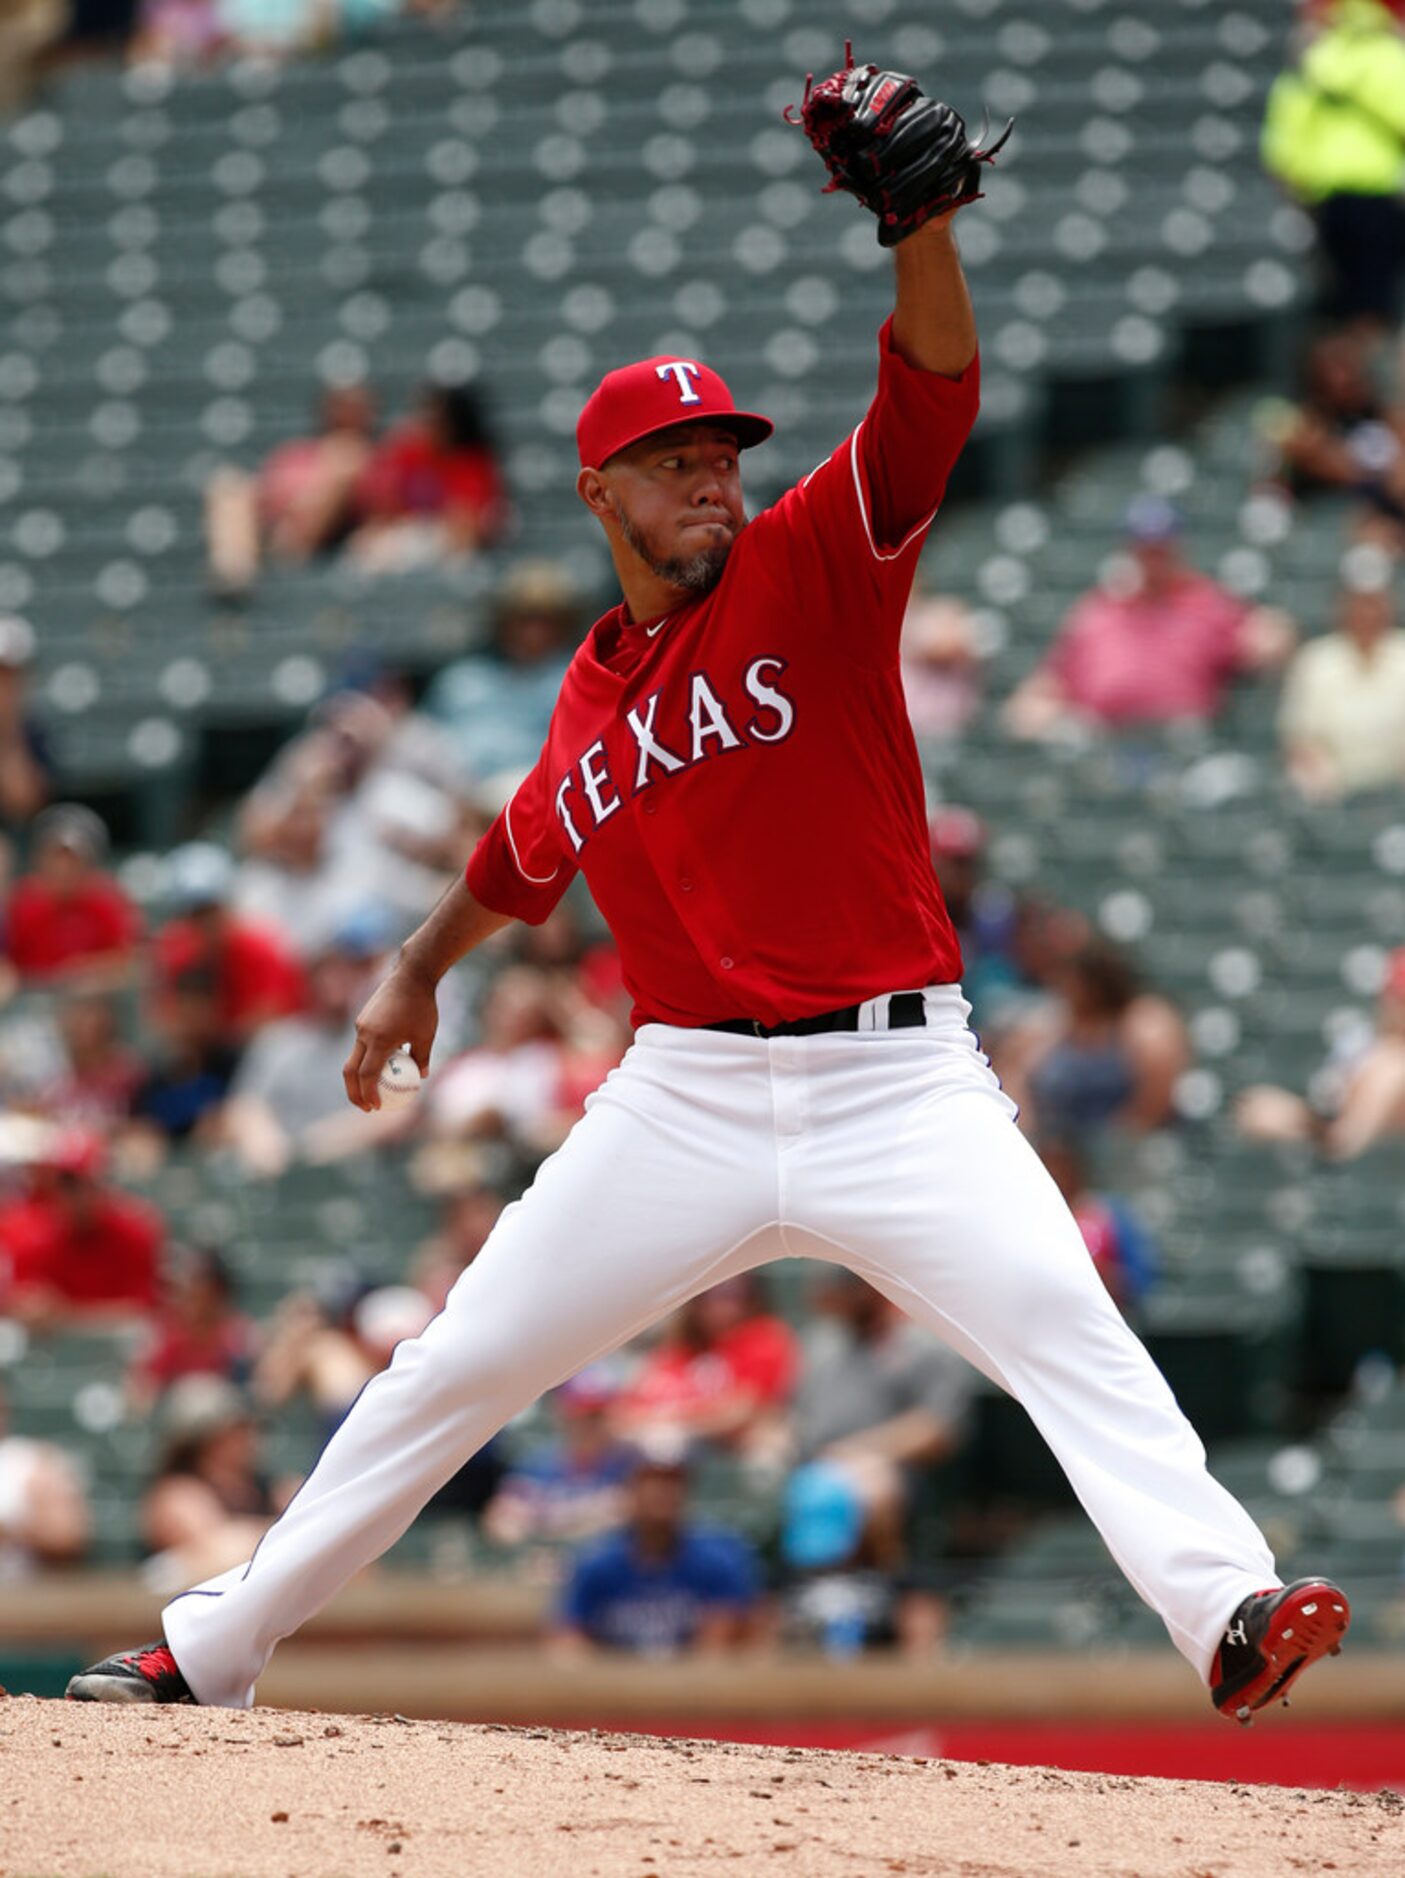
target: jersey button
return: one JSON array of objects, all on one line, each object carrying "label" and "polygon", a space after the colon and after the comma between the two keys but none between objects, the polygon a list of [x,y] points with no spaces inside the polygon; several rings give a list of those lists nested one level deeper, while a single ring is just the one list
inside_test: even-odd
[{"label": "jersey button", "polygon": [[642,806],[642,812],[647,815],[653,815],[657,813],[657,802],[655,797],[652,793],[645,796]]},{"label": "jersey button", "polygon": [[691,893],[694,889],[694,884],[691,878],[685,876],[679,879],[679,890],[683,893]]},{"label": "jersey button", "polygon": [[729,956],[723,956],[719,962],[722,969],[731,971],[734,967],[734,960]]}]

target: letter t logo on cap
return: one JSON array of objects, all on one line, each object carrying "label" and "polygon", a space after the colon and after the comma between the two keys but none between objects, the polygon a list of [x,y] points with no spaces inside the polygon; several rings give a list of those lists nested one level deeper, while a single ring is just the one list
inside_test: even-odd
[{"label": "letter t logo on cap", "polygon": [[690,380],[700,376],[700,366],[695,362],[680,360],[661,364],[656,367],[656,375],[661,381],[671,376],[677,385],[681,403],[687,405],[701,402],[700,395]]}]

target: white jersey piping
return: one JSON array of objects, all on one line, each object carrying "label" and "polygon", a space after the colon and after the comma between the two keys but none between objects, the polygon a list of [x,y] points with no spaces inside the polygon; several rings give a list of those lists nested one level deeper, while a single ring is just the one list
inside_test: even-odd
[{"label": "white jersey piping", "polygon": [[936,508],[914,526],[896,549],[889,551],[880,550],[876,545],[865,501],[857,456],[858,437],[863,427],[861,423],[852,434],[850,441],[851,466],[859,510],[870,549],[877,561],[888,562],[898,559],[918,536],[929,528],[937,512]]},{"label": "white jersey piping", "polygon": [[510,817],[510,802],[504,807],[504,826],[515,863],[519,872],[525,880],[532,884],[549,884],[560,871],[559,863],[551,875],[544,877],[536,877],[529,874],[522,863],[512,831]]}]

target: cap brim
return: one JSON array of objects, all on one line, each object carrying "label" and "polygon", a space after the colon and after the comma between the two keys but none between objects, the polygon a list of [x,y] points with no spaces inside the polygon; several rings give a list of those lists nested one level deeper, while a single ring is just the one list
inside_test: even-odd
[{"label": "cap brim", "polygon": [[696,417],[674,418],[665,423],[649,427],[615,446],[597,467],[602,467],[614,457],[653,436],[691,424],[711,424],[734,431],[739,449],[748,449],[766,441],[774,432],[774,422],[759,414],[733,411],[701,414]]}]

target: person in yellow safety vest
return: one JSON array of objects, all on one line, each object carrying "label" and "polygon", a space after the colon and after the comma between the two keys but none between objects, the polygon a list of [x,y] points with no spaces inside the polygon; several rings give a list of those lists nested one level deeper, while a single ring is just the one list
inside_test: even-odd
[{"label": "person in yellow safety vest", "polygon": [[1280,75],[1270,90],[1262,138],[1263,162],[1311,212],[1332,278],[1328,310],[1340,319],[1386,324],[1399,317],[1405,273],[1405,0],[1310,0],[1304,10],[1309,36],[1298,64]]}]

